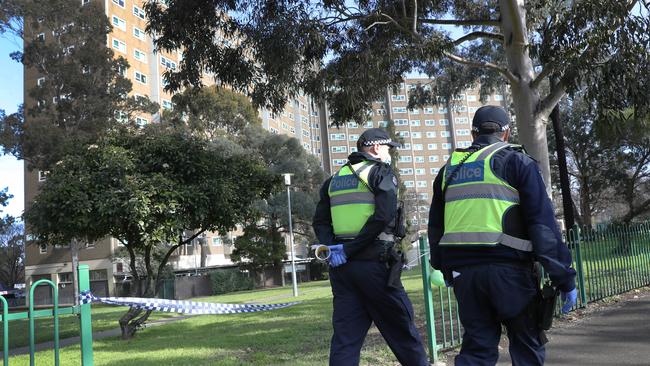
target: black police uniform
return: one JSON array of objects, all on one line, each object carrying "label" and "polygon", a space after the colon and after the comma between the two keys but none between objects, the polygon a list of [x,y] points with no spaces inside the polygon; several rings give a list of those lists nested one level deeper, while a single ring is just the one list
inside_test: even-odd
[{"label": "black police uniform", "polygon": [[[473,248],[443,247],[438,244],[444,232],[444,214],[445,204],[442,189],[442,173],[434,180],[434,194],[430,210],[428,229],[429,242],[431,246],[431,264],[435,268],[443,271],[447,280],[452,282],[458,303],[460,320],[464,328],[462,348],[455,361],[455,365],[495,365],[498,358],[498,345],[501,333],[501,323],[506,326],[510,343],[509,349],[513,365],[544,365],[545,350],[536,321],[527,309],[536,294],[538,287],[533,270],[533,260],[541,263],[555,285],[561,290],[567,292],[575,288],[575,272],[571,267],[571,254],[563,241],[555,220],[553,210],[536,162],[528,156],[511,147],[496,152],[491,161],[494,173],[519,191],[520,203],[506,213],[503,224],[505,233],[520,238],[530,240],[533,245],[533,253],[524,252],[504,246]],[[500,141],[492,135],[479,135],[468,150],[475,150]]]},{"label": "black police uniform", "polygon": [[415,326],[412,305],[401,283],[393,287],[388,287],[389,269],[385,263],[380,261],[381,248],[376,241],[378,235],[394,224],[397,204],[397,181],[389,165],[381,162],[366,153],[356,152],[349,156],[349,163],[355,164],[365,160],[376,162],[369,173],[369,185],[375,195],[375,211],[355,239],[347,241],[337,240],[333,232],[328,191],[331,178],[324,183],[320,192],[320,198],[313,221],[313,228],[320,243],[329,244],[345,243],[344,249],[348,262],[336,268],[330,268],[329,277],[334,298],[333,303],[333,324],[334,332],[331,342],[329,365],[335,366],[358,365],[363,341],[372,322],[376,325],[401,364],[408,366],[416,366],[429,365],[420,336]]}]

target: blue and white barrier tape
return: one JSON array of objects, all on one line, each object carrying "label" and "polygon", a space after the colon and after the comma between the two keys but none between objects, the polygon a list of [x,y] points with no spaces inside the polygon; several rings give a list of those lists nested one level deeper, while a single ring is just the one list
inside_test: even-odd
[{"label": "blue and white barrier tape", "polygon": [[147,310],[203,315],[206,314],[224,314],[247,313],[273,310],[287,307],[300,303],[298,302],[272,304],[235,304],[215,303],[149,298],[121,297],[96,297],[92,293],[85,291],[80,294],[80,300],[81,304],[88,304],[92,302],[100,302],[105,304],[141,308]]}]

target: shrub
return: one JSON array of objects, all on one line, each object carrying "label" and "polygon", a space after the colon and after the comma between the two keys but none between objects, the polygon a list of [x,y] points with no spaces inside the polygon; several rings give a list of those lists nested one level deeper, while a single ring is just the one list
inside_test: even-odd
[{"label": "shrub", "polygon": [[241,272],[239,269],[234,268],[232,269],[224,269],[215,271],[210,273],[210,277],[214,294],[223,294],[236,291],[249,290],[254,289],[254,280],[246,274]]}]

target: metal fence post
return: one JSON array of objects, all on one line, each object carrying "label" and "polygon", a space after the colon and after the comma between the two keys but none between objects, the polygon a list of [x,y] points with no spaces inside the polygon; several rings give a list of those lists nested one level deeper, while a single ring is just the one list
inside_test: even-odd
[{"label": "metal fence post", "polygon": [[[81,358],[82,366],[93,366],[92,330],[91,313],[91,303],[80,304],[80,328],[81,350]],[[90,291],[89,272],[89,265],[78,265],[79,283],[79,292]],[[75,296],[79,296],[76,293]]]},{"label": "metal fence post", "polygon": [[583,265],[582,261],[581,248],[580,229],[578,225],[573,225],[573,234],[574,243],[576,254],[576,269],[579,289],[580,301],[583,307],[587,305],[587,299],[585,285]]},{"label": "metal fence post", "polygon": [[2,303],[3,308],[2,311],[3,335],[3,365],[8,366],[9,349],[8,336],[9,338],[8,327],[8,321],[9,323],[8,314],[8,303],[4,297],[0,294],[0,300]]},{"label": "metal fence post", "polygon": [[430,272],[428,256],[428,246],[425,237],[421,236],[419,239],[420,259],[422,274],[424,297],[428,341],[427,344],[430,356],[430,360],[434,363],[438,361],[437,346],[435,328],[435,323],[431,285],[430,280]]}]

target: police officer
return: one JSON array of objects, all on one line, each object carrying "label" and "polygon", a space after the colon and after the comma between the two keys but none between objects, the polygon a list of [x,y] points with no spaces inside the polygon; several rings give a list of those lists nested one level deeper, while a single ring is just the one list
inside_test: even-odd
[{"label": "police officer", "polygon": [[398,146],[383,129],[375,128],[364,131],[357,143],[358,151],[350,154],[348,163],[323,184],[313,222],[313,227],[319,242],[330,245],[330,279],[333,295],[333,334],[330,351],[330,366],[358,365],[364,339],[373,321],[401,364],[408,366],[429,365],[421,339],[414,324],[412,305],[399,279],[402,262],[395,259],[395,235],[397,207],[397,180],[390,167],[391,159],[388,149]]},{"label": "police officer", "polygon": [[506,326],[510,344],[509,349],[513,365],[543,365],[545,357],[544,336],[529,308],[539,288],[533,269],[533,262],[538,260],[549,275],[553,285],[560,289],[564,302],[563,311],[567,313],[576,302],[575,272],[571,267],[571,253],[563,242],[555,220],[552,205],[535,161],[518,146],[506,143],[509,137],[509,116],[502,107],[484,106],[476,111],[472,124],[473,144],[468,148],[454,151],[443,171],[436,177],[428,227],[432,266],[442,271],[447,282],[452,285],[458,302],[460,319],[464,329],[462,347],[454,365],[495,365],[498,358],[498,348],[502,324]]}]

